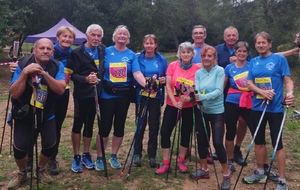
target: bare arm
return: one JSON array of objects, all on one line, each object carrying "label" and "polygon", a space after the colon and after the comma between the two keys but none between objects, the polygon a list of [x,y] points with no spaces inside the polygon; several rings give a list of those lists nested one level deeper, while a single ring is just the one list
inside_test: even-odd
[{"label": "bare arm", "polygon": [[274,98],[272,97],[276,95],[274,91],[272,90],[264,90],[259,88],[254,84],[252,80],[247,80],[247,84],[249,89],[257,94],[260,94],[266,98],[266,99],[271,100]]},{"label": "bare arm", "polygon": [[285,98],[285,103],[288,105],[292,105],[294,102],[295,98],[293,94],[294,86],[294,84],[290,77],[291,76],[286,76],[284,77],[284,81],[286,88],[287,96]]},{"label": "bare arm", "polygon": [[181,109],[183,104],[181,103],[183,102],[179,101],[177,102],[174,95],[171,87],[172,83],[171,80],[172,82],[172,78],[171,76],[167,76],[166,79],[166,91],[168,96],[172,102],[172,103],[176,108]]},{"label": "bare arm", "polygon": [[224,82],[224,88],[225,88],[228,81],[228,77],[225,77]]},{"label": "bare arm", "polygon": [[278,54],[282,55],[286,57],[292,55],[297,55],[299,53],[300,49],[300,48],[297,47],[286,51],[280,52],[275,53]]},{"label": "bare arm", "polygon": [[136,81],[143,87],[145,87],[146,84],[146,80],[144,76],[141,71],[137,71],[133,73],[133,75]]},{"label": "bare arm", "polygon": [[53,78],[53,77],[48,74],[49,73],[48,72],[44,71],[44,70],[40,72],[40,75],[46,80],[47,84],[49,87],[53,92],[58,94],[61,95],[64,93],[66,85],[65,80],[57,80]]}]

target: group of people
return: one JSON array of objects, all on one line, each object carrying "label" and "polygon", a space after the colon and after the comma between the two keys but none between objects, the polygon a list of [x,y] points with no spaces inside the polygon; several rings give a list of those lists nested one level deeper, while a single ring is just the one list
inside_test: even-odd
[{"label": "group of people", "polygon": [[[61,27],[57,32],[57,43],[53,45],[49,39],[40,39],[34,44],[32,56],[17,63],[9,64],[13,73],[10,90],[13,100],[13,117],[15,121],[14,134],[14,155],[18,170],[8,185],[8,189],[16,189],[27,179],[28,165],[32,168],[32,149],[39,132],[42,138],[42,149],[36,171],[39,180],[44,183],[51,183],[54,179],[44,171],[47,165],[51,175],[57,175],[59,170],[56,158],[59,147],[61,128],[67,112],[70,91],[69,80],[74,82],[74,118],[71,136],[74,154],[71,168],[74,173],[83,173],[83,165],[88,169],[105,170],[106,162],[104,153],[108,143],[108,138],[113,126],[113,131],[109,161],[112,168],[117,169],[122,167],[117,155],[123,140],[125,123],[130,102],[136,102],[136,118],[140,120],[142,109],[147,109],[135,139],[133,161],[134,166],[142,166],[143,138],[147,122],[149,127],[149,136],[147,151],[150,167],[157,168],[157,144],[161,142],[163,162],[155,173],[160,175],[170,171],[170,157],[171,135],[177,123],[181,121],[178,166],[179,172],[188,173],[188,168],[185,163],[185,158],[190,146],[190,138],[194,126],[197,136],[197,146],[200,159],[200,168],[190,174],[193,179],[206,179],[210,178],[207,164],[211,155],[209,151],[210,133],[216,152],[213,157],[219,160],[222,166],[223,178],[221,189],[226,190],[231,186],[230,178],[235,169],[234,162],[243,165],[247,164],[242,155],[240,148],[248,126],[253,136],[265,105],[266,113],[255,141],[257,168],[252,176],[242,178],[246,184],[265,182],[268,159],[266,152],[265,127],[268,120],[271,130],[272,144],[274,148],[279,133],[284,107],[281,103],[292,105],[294,101],[293,86],[287,61],[284,57],[299,52],[299,47],[276,55],[270,51],[272,44],[269,34],[260,31],[255,38],[255,47],[260,56],[251,59],[248,42],[239,41],[238,31],[233,25],[224,30],[224,43],[214,47],[204,43],[207,35],[204,25],[196,25],[191,33],[195,44],[184,42],[179,45],[177,53],[178,60],[168,64],[166,58],[157,51],[158,43],[155,34],[146,34],[143,39],[143,50],[138,55],[127,47],[130,41],[130,33],[126,25],[119,25],[114,31],[112,37],[114,45],[107,47],[101,42],[105,32],[99,24],[91,24],[86,31],[86,41],[73,51],[71,47],[75,39],[75,31],[69,27]],[[277,190],[287,188],[285,177],[285,154],[281,139],[277,149],[279,176]],[[98,131],[96,138],[97,158],[93,161],[90,150],[97,104],[100,108],[100,115],[97,119]],[[166,104],[161,125],[160,124],[161,108],[165,100],[166,91]],[[223,136],[226,130],[226,141],[224,147]],[[81,136],[83,136],[83,146],[81,154]],[[283,95],[285,83],[287,96]],[[20,116],[20,109],[24,112]]]}]

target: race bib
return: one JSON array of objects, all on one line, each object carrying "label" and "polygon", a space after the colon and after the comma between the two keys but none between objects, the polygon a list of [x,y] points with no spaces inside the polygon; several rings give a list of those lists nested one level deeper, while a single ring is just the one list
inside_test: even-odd
[{"label": "race bib", "polygon": [[249,91],[249,89],[247,85],[247,81],[248,71],[241,73],[233,77],[234,80],[236,85],[237,85],[238,89],[242,91]]},{"label": "race bib", "polygon": [[64,68],[64,73],[66,84],[67,84],[66,88],[69,89],[70,88],[69,83],[71,75],[73,72],[73,70],[69,68]]},{"label": "race bib", "polygon": [[109,69],[110,73],[110,81],[114,83],[115,82],[126,82],[127,80],[127,66],[126,62],[118,62],[116,63],[110,63]]},{"label": "race bib", "polygon": [[[143,91],[142,92],[141,90],[140,95],[148,97],[148,96],[149,94],[149,90],[148,89]],[[157,92],[155,91],[151,91],[149,98],[150,97],[151,98],[155,98],[157,94]],[[159,83],[159,80],[156,80],[155,82],[157,85],[158,87]],[[149,77],[146,77],[146,80],[149,80]]]},{"label": "race bib", "polygon": [[190,80],[183,78],[179,77],[179,79],[178,77],[175,83],[174,94],[175,96],[178,95],[178,91],[184,95],[189,95],[190,93],[190,86],[191,88],[194,84],[195,83],[191,80]]},{"label": "race bib", "polygon": [[94,60],[95,64],[97,68],[98,70],[99,68],[99,60]]},{"label": "race bib", "polygon": [[[255,78],[255,83],[258,88],[265,90],[270,90],[274,89],[272,87],[272,82],[270,77],[267,77],[263,78]],[[258,94],[256,96],[257,99],[264,99],[264,97],[262,95]]]},{"label": "race bib", "polygon": [[[48,94],[47,87],[46,85],[42,85],[41,83],[41,88],[36,90],[36,95],[34,92],[32,95],[30,102],[31,105],[41,109],[44,109],[44,107],[47,97]],[[36,100],[34,106],[34,99]],[[36,98],[33,97],[35,96]]]}]

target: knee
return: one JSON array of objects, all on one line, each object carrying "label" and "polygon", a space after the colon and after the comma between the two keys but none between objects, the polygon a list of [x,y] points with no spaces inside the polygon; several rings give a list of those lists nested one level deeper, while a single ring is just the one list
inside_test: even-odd
[{"label": "knee", "polygon": [[55,149],[54,145],[53,147],[45,149],[44,147],[41,151],[42,155],[44,155],[46,157],[51,157],[54,153]]},{"label": "knee", "polygon": [[27,154],[27,151],[22,151],[15,148],[15,146],[13,147],[14,153],[14,157],[17,161],[18,160],[25,158]]},{"label": "knee", "polygon": [[115,130],[113,134],[114,136],[119,137],[123,137],[124,135],[124,129],[120,130]]}]

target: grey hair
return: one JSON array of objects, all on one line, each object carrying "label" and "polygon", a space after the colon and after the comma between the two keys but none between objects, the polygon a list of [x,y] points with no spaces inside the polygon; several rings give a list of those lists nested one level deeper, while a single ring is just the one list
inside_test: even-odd
[{"label": "grey hair", "polygon": [[223,33],[224,37],[228,31],[234,29],[232,30],[236,30],[237,34],[238,37],[239,35],[239,33],[237,28],[233,26],[231,26],[227,27],[224,31],[224,35]]},{"label": "grey hair", "polygon": [[192,43],[190,42],[184,42],[180,44],[178,48],[177,55],[178,58],[181,59],[180,54],[183,49],[185,49],[189,50],[193,52],[193,56],[194,58],[196,54],[196,50],[194,50],[194,47]]},{"label": "grey hair", "polygon": [[32,50],[36,48],[37,44],[40,40],[44,40],[45,39],[50,41],[52,46],[52,49],[54,49],[54,46],[51,40],[47,38],[41,38],[36,41],[35,42],[33,45]]},{"label": "grey hair", "polygon": [[272,40],[270,34],[269,34],[266,32],[262,31],[262,32],[257,33],[254,39],[255,44],[258,37],[261,37],[267,40],[268,43],[272,43]]},{"label": "grey hair", "polygon": [[128,35],[128,39],[126,44],[129,44],[130,42],[130,33],[126,25],[120,25],[116,27],[113,33],[112,37],[112,41],[115,42],[116,42],[115,39],[114,39],[118,31],[121,29],[126,31]]},{"label": "grey hair", "polygon": [[102,27],[100,25],[96,24],[92,24],[89,26],[88,27],[86,31],[86,34],[89,34],[91,30],[100,30],[102,34],[102,38],[104,36],[104,32]]},{"label": "grey hair", "polygon": [[193,28],[192,34],[193,32],[194,34],[194,29],[201,28],[202,28],[205,34],[207,33],[207,29],[202,25],[195,25]]}]

